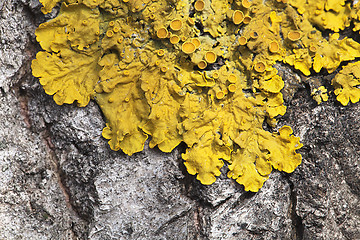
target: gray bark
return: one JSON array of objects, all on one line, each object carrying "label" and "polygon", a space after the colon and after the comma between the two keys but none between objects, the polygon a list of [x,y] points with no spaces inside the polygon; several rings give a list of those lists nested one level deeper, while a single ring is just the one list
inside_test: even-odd
[{"label": "gray bark", "polygon": [[144,151],[130,157],[120,152],[111,151],[105,139],[100,136],[105,123],[98,107],[93,101],[85,109],[71,105],[57,106],[51,97],[45,94],[37,80],[31,74],[30,64],[39,48],[35,40],[34,31],[39,24],[52,16],[42,16],[38,0],[1,0],[0,8],[0,239],[298,239],[360,239],[360,209],[359,205],[360,189],[360,104],[353,104],[343,108],[332,95],[329,101],[318,106],[312,99],[308,85],[303,83],[294,96],[286,98],[287,114],[280,119],[279,126],[286,124],[293,127],[295,135],[300,136],[304,147],[299,150],[303,157],[303,162],[291,175],[274,171],[259,193],[246,192],[235,182],[226,178],[226,169],[213,186],[203,186],[192,176],[186,173],[180,155],[185,149],[180,145],[170,155],[147,147]]}]

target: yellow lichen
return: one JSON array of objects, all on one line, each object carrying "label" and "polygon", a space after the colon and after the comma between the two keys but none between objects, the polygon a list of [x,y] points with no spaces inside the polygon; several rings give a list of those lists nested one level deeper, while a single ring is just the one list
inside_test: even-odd
[{"label": "yellow lichen", "polygon": [[162,27],[158,29],[157,32],[157,37],[163,39],[161,38],[166,38],[168,36],[168,32],[166,28]]},{"label": "yellow lichen", "polygon": [[182,51],[187,54],[193,53],[195,51],[196,47],[194,43],[190,42],[187,42],[183,43],[182,47]]},{"label": "yellow lichen", "polygon": [[272,41],[269,45],[269,51],[272,53],[277,53],[279,50],[279,45],[276,41]]},{"label": "yellow lichen", "polygon": [[312,92],[311,93],[311,94],[314,100],[319,104],[328,100],[328,96],[329,97],[327,93],[327,89],[323,86],[318,87],[320,88],[315,89],[314,88]]},{"label": "yellow lichen", "polygon": [[180,38],[176,35],[172,35],[170,38],[170,42],[173,44],[175,44],[179,42],[180,40]]},{"label": "yellow lichen", "polygon": [[264,63],[262,62],[257,62],[254,66],[255,71],[261,73],[265,71],[266,67]]},{"label": "yellow lichen", "polygon": [[245,16],[243,20],[244,25],[245,24],[249,24],[251,20],[251,17],[249,16]]},{"label": "yellow lichen", "polygon": [[208,66],[207,65],[206,61],[201,60],[197,65],[200,69],[204,69]]},{"label": "yellow lichen", "polygon": [[291,41],[295,41],[299,40],[301,36],[301,32],[297,31],[291,31],[289,32],[288,33],[288,37]]},{"label": "yellow lichen", "polygon": [[241,36],[238,40],[239,44],[242,45],[246,45],[247,41],[246,37]]},{"label": "yellow lichen", "polygon": [[360,98],[360,62],[355,62],[357,63],[351,63],[343,67],[343,68],[335,77],[332,81],[332,85],[333,84],[335,89],[334,92],[337,97],[337,99],[343,106],[347,105],[350,100],[353,104],[354,103],[358,102]]},{"label": "yellow lichen", "polygon": [[[36,37],[44,51],[39,52],[32,64],[33,74],[38,77],[46,92],[53,96],[57,104],[77,102],[78,106],[86,106],[91,98],[98,103],[106,119],[106,125],[102,134],[113,150],[120,150],[130,155],[142,150],[147,139],[151,148],[157,146],[161,151],[170,152],[183,141],[188,147],[182,155],[186,169],[204,184],[213,184],[226,160],[229,164],[228,176],[244,186],[246,191],[258,191],[273,169],[288,172],[294,171],[301,161],[301,156],[296,152],[302,145],[289,126],[283,126],[276,132],[277,117],[286,113],[282,91],[285,85],[273,64],[282,62],[291,66],[301,74],[308,75],[325,69],[329,73],[334,72],[342,62],[360,57],[360,44],[337,33],[354,23],[354,31],[360,30],[359,3],[351,8],[350,1],[310,0],[243,0],[239,1],[207,0],[188,1],[162,0],[155,1],[143,0],[41,0],[43,13],[49,13],[57,3],[62,2],[60,13],[55,19],[40,25],[36,32]],[[344,105],[359,101],[359,63],[350,63],[341,70],[332,81],[337,99]],[[326,88],[318,87],[312,94],[317,102],[326,101],[328,97]],[[320,29],[334,31],[325,39]],[[274,128],[272,133],[263,129],[264,122]]]},{"label": "yellow lichen", "polygon": [[213,63],[215,62],[217,58],[216,54],[212,51],[208,51],[210,52],[206,52],[205,55],[205,60],[209,63]]},{"label": "yellow lichen", "polygon": [[198,38],[194,38],[192,40],[191,38],[191,42],[196,46],[194,47],[199,48],[201,44],[200,40]]},{"label": "yellow lichen", "polygon": [[175,31],[177,31],[181,29],[182,27],[182,21],[178,19],[173,19],[175,20],[172,20],[170,24],[170,28]]},{"label": "yellow lichen", "polygon": [[236,10],[235,12],[234,10],[232,17],[232,21],[235,22],[233,23],[237,25],[239,24],[243,21],[244,17],[244,15],[242,11]]},{"label": "yellow lichen", "polygon": [[252,3],[248,1],[250,0],[242,0],[242,6],[245,8],[250,8],[251,4]]},{"label": "yellow lichen", "polygon": [[204,1],[202,0],[197,0],[194,5],[195,9],[198,11],[202,11],[204,9],[205,5]]},{"label": "yellow lichen", "polygon": [[329,29],[337,32],[349,26],[350,22],[348,17],[351,11],[350,8],[350,3],[345,4],[345,0],[310,0],[306,1],[296,0],[288,0],[289,4],[297,8],[298,13],[302,15],[306,18],[313,24],[321,28],[325,29]]},{"label": "yellow lichen", "polygon": [[[61,9],[60,15],[55,19],[41,25],[36,31],[36,37],[44,51],[37,54],[37,59],[32,62],[33,76],[40,77],[40,82],[43,86],[47,94],[54,95],[55,102],[60,105],[64,103],[72,104],[76,100],[79,106],[86,106],[90,100],[90,98],[94,93],[94,87],[98,79],[98,72],[100,68],[97,63],[101,55],[98,44],[96,42],[99,38],[96,34],[99,29],[99,10],[92,10],[82,5],[71,5],[69,6],[64,4]],[[92,24],[90,27],[78,25],[85,20]],[[77,31],[74,29],[79,27]],[[70,50],[72,46],[74,50]]]}]

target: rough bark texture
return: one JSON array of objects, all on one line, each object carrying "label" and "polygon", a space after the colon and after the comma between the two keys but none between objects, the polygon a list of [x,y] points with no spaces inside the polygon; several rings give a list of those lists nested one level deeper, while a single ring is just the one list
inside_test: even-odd
[{"label": "rough bark texture", "polygon": [[[258,193],[245,192],[241,186],[225,177],[225,171],[212,186],[203,186],[185,171],[180,155],[184,148],[180,146],[170,154],[163,153],[155,149],[147,149],[131,157],[110,150],[106,142],[101,136],[104,121],[97,105],[93,103],[83,109],[71,105],[57,106],[51,96],[47,96],[38,82],[31,74],[30,64],[39,48],[33,32],[38,24],[51,17],[41,15],[38,0],[1,0],[0,5],[0,223],[0,239],[187,239],[360,239],[360,146],[360,103],[343,107],[332,98],[319,106],[311,99],[308,84],[304,81],[293,97],[287,94],[287,114],[279,121],[279,126],[286,124],[292,126],[296,135],[301,137],[304,147],[299,151],[303,156],[303,163],[291,174],[273,172],[270,178]],[[284,69],[285,79],[295,76]]]}]

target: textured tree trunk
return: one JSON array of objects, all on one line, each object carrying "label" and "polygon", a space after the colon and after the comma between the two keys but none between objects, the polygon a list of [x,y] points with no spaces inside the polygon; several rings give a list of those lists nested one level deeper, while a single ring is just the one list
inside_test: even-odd
[{"label": "textured tree trunk", "polygon": [[[130,157],[120,152],[111,151],[105,139],[100,136],[105,121],[97,105],[93,102],[83,109],[72,105],[58,106],[43,90],[37,79],[32,76],[30,66],[32,60],[40,49],[35,39],[34,31],[39,24],[56,15],[56,11],[46,17],[42,15],[37,0],[0,0],[0,7],[0,239],[194,239],[360,239],[360,118],[360,103],[342,107],[332,96],[328,102],[318,105],[312,100],[306,81],[301,82],[297,91],[292,98],[285,99],[288,108],[285,116],[280,119],[278,126],[286,124],[293,127],[295,135],[300,136],[304,147],[299,150],[303,157],[303,162],[291,175],[274,171],[258,193],[245,192],[242,186],[226,178],[226,169],[212,186],[203,186],[185,171],[180,155],[185,149],[181,145],[169,154],[145,147],[144,151]],[[297,77],[289,69],[283,68],[284,78]],[[318,76],[321,81],[333,76]]]}]

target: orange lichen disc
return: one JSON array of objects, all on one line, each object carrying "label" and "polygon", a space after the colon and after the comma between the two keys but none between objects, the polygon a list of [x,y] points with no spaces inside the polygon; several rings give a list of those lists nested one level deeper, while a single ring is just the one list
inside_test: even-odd
[{"label": "orange lichen disc", "polygon": [[187,54],[190,54],[194,52],[196,48],[196,46],[191,42],[186,42],[182,44],[182,51]]},{"label": "orange lichen disc", "polygon": [[173,44],[177,44],[180,40],[179,36],[175,35],[172,35],[170,38],[170,42]]},{"label": "orange lichen disc", "polygon": [[258,37],[258,33],[254,31],[253,30],[250,34],[250,37],[254,39],[257,39]]},{"label": "orange lichen disc", "polygon": [[205,55],[205,59],[208,63],[212,63],[216,62],[217,56],[214,52],[210,51],[208,53],[207,51]]},{"label": "orange lichen disc", "polygon": [[201,69],[205,69],[207,66],[207,62],[202,60],[196,65]]},{"label": "orange lichen disc", "polygon": [[167,71],[167,67],[164,66],[160,68],[161,71],[165,73]]},{"label": "orange lichen disc", "polygon": [[230,84],[228,87],[229,92],[235,92],[237,88],[235,84]]},{"label": "orange lichen disc", "polygon": [[321,15],[322,11],[320,10],[315,10],[315,14],[316,16]]},{"label": "orange lichen disc", "polygon": [[244,16],[243,12],[239,10],[235,10],[233,13],[232,18],[232,22],[233,20],[234,24],[238,25],[239,24],[243,21],[244,17]]},{"label": "orange lichen disc", "polygon": [[166,28],[163,27],[157,30],[157,37],[162,39],[167,37],[168,36],[168,32]]},{"label": "orange lichen disc", "polygon": [[190,25],[195,25],[195,20],[192,18],[188,18],[187,20]]},{"label": "orange lichen disc", "polygon": [[247,0],[242,0],[242,6],[245,8],[249,8],[251,5],[251,3]]},{"label": "orange lichen disc", "polygon": [[172,20],[170,24],[170,28],[175,31],[177,31],[181,29],[182,27],[182,21],[178,19],[173,19],[175,20]]},{"label": "orange lichen disc", "polygon": [[296,41],[300,39],[301,35],[301,34],[300,32],[295,30],[296,31],[290,31],[288,34],[288,38],[292,41]]},{"label": "orange lichen disc", "polygon": [[120,45],[123,41],[123,37],[121,37],[117,39],[117,41]]},{"label": "orange lichen disc", "polygon": [[197,11],[202,11],[205,7],[205,2],[202,0],[198,0],[196,1],[194,6]]},{"label": "orange lichen disc", "polygon": [[257,62],[254,66],[255,71],[260,73],[264,72],[266,67],[264,63],[262,62]]},{"label": "orange lichen disc", "polygon": [[249,24],[252,18],[249,16],[245,16],[243,20],[244,25],[245,24]]},{"label": "orange lichen disc", "polygon": [[215,79],[217,79],[219,76],[218,72],[213,72],[212,77]]},{"label": "orange lichen disc", "polygon": [[216,94],[216,98],[219,99],[221,99],[225,97],[225,93],[222,91],[218,91]]},{"label": "orange lichen disc", "polygon": [[110,38],[113,37],[114,33],[112,30],[108,30],[106,34],[106,36]]},{"label": "orange lichen disc", "polygon": [[195,48],[199,48],[201,44],[200,40],[198,38],[194,38],[190,41],[197,47]]},{"label": "orange lichen disc", "polygon": [[160,56],[164,56],[165,52],[163,49],[159,49],[157,52],[157,55]]},{"label": "orange lichen disc", "polygon": [[242,45],[242,46],[247,44],[247,40],[246,37],[242,36],[238,39],[239,44]]},{"label": "orange lichen disc", "polygon": [[237,78],[235,74],[230,74],[228,77],[228,81],[231,83],[235,83],[237,80]]},{"label": "orange lichen disc", "polygon": [[313,45],[311,45],[309,49],[310,51],[315,53],[317,51],[317,47]]},{"label": "orange lichen disc", "polygon": [[112,27],[116,24],[115,23],[114,21],[110,21],[109,24],[110,27]]},{"label": "orange lichen disc", "polygon": [[272,41],[269,45],[269,51],[272,53],[277,53],[279,50],[279,45],[276,41]]}]

